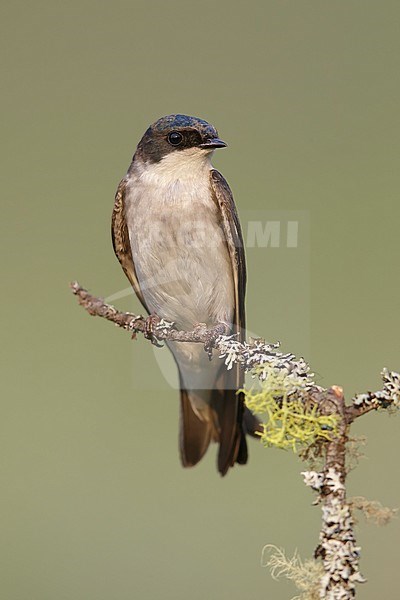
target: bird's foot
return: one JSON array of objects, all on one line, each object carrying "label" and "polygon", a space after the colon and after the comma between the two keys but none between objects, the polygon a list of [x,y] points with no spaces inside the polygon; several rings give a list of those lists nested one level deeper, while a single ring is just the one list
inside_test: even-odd
[{"label": "bird's foot", "polygon": [[145,320],[145,328],[143,333],[145,338],[150,340],[152,344],[158,347],[163,347],[163,344],[160,343],[156,336],[155,331],[156,327],[160,324],[161,320],[156,314],[150,314]]},{"label": "bird's foot", "polygon": [[212,359],[212,352],[215,345],[217,339],[222,335],[227,335],[229,332],[229,327],[224,323],[217,323],[216,325],[209,329],[206,334],[206,340],[204,346],[204,348],[210,360]]}]

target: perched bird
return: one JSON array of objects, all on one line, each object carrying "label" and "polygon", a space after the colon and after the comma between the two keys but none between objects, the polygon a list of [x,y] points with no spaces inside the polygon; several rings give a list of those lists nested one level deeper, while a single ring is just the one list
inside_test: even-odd
[{"label": "perched bird", "polygon": [[[179,330],[192,330],[196,324],[205,323],[209,329],[218,324],[224,324],[226,332],[239,334],[239,339],[244,339],[246,270],[242,234],[231,191],[223,176],[211,166],[212,151],[226,146],[213,126],[199,118],[177,114],[161,118],[148,128],[139,143],[127,173],[118,186],[112,218],[112,239],[115,253],[136,294],[148,313],[149,332],[153,316],[172,321]],[[218,470],[223,476],[234,463],[245,464],[247,460],[246,432],[253,434],[259,422],[245,409],[242,395],[235,392],[243,385],[243,374],[237,364],[229,372],[218,358],[211,360],[200,343],[167,342],[178,366],[181,390],[180,449],[182,465],[189,468],[199,462],[212,440],[219,443]]]}]

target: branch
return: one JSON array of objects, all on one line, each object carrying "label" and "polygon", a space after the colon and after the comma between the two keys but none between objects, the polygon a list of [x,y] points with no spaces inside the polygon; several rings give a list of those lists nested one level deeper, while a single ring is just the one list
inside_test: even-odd
[{"label": "branch", "polygon": [[[245,371],[249,371],[255,367],[262,364],[276,369],[290,377],[302,380],[309,387],[315,386],[310,368],[303,358],[297,359],[292,353],[278,353],[279,343],[267,344],[263,339],[256,339],[248,343],[239,341],[236,335],[218,335],[212,344],[219,353],[219,358],[223,359],[229,371],[235,362],[240,362]],[[146,318],[140,315],[138,316],[131,313],[118,311],[115,307],[106,303],[100,298],[93,296],[77,282],[72,282],[70,286],[73,293],[78,299],[79,304],[91,315],[101,317],[134,334],[138,332],[146,334]],[[207,329],[206,324],[199,324],[191,331],[180,331],[175,328],[174,323],[159,318],[153,329],[153,336],[160,341],[169,341],[199,343],[207,344],[215,333],[215,328]]]},{"label": "branch", "polygon": [[[191,331],[178,331],[173,323],[156,317],[152,327],[152,336],[157,340],[180,342],[204,343],[206,352],[210,340],[229,371],[237,361],[246,372],[251,371],[253,377],[258,377],[264,387],[260,394],[245,390],[246,404],[253,412],[268,413],[269,423],[263,423],[264,433],[260,437],[266,445],[296,448],[296,443],[318,444],[326,452],[322,472],[310,471],[303,472],[304,482],[318,492],[318,500],[322,505],[322,526],[316,556],[322,559],[325,574],[320,581],[320,598],[331,600],[349,600],[355,597],[355,583],[365,581],[359,571],[359,549],[355,544],[354,523],[350,506],[346,499],[346,446],[350,424],[357,418],[369,412],[380,408],[391,410],[400,409],[400,374],[386,370],[382,370],[383,390],[355,395],[350,406],[346,406],[342,388],[335,386],[326,390],[315,383],[309,365],[301,358],[279,352],[279,343],[269,344],[260,338],[241,343],[236,335],[225,335],[216,327],[207,330],[206,324],[199,324]],[[134,338],[136,332],[147,333],[147,318],[126,312],[121,312],[90,293],[74,281],[71,288],[79,303],[90,315],[101,317],[130,332]]]},{"label": "branch", "polygon": [[369,392],[362,394],[358,394],[352,398],[352,406],[346,407],[346,414],[347,422],[350,423],[356,418],[373,410],[382,409],[395,410],[400,408],[400,374],[384,368],[381,373],[381,377],[383,381],[383,389],[375,392]]},{"label": "branch", "polygon": [[[104,318],[113,323],[117,326],[133,333],[140,332],[144,334],[146,331],[146,318],[140,315],[137,316],[131,313],[118,311],[116,308],[109,304],[105,303],[103,299],[93,296],[77,282],[72,282],[70,285],[73,294],[77,296],[79,304],[92,316],[96,316]],[[191,332],[177,331],[174,327],[174,323],[160,319],[154,330],[158,340],[164,340],[186,342],[199,342],[206,343],[206,338],[207,328],[200,326]]]},{"label": "branch", "polygon": [[355,597],[355,585],[366,581],[359,571],[359,564],[360,548],[356,546],[354,531],[354,522],[349,505],[346,500],[346,489],[345,485],[347,473],[345,463],[348,427],[345,402],[342,389],[336,386],[327,391],[326,398],[330,402],[321,406],[321,411],[327,410],[331,414],[339,416],[338,426],[336,435],[325,446],[325,463],[322,472],[303,472],[304,482],[319,493],[318,502],[322,502],[322,526],[320,534],[320,543],[315,552],[315,556],[322,559],[325,573],[321,580],[320,591],[320,598],[349,600]]}]

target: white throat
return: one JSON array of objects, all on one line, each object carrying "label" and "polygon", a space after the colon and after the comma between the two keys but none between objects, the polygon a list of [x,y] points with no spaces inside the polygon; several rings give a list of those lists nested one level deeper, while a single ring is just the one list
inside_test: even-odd
[{"label": "white throat", "polygon": [[163,157],[161,161],[157,163],[141,163],[138,174],[141,181],[143,182],[160,185],[173,183],[179,180],[198,180],[205,177],[212,168],[211,161],[212,151],[198,148],[191,148],[180,151],[176,150]]}]

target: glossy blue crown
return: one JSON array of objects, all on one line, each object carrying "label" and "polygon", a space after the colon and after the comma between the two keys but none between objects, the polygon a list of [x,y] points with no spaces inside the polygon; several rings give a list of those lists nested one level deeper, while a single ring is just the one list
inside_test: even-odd
[{"label": "glossy blue crown", "polygon": [[210,137],[218,137],[218,133],[214,127],[204,120],[196,117],[178,114],[173,114],[161,118],[148,128],[158,132],[168,131],[176,129],[193,128]]}]

